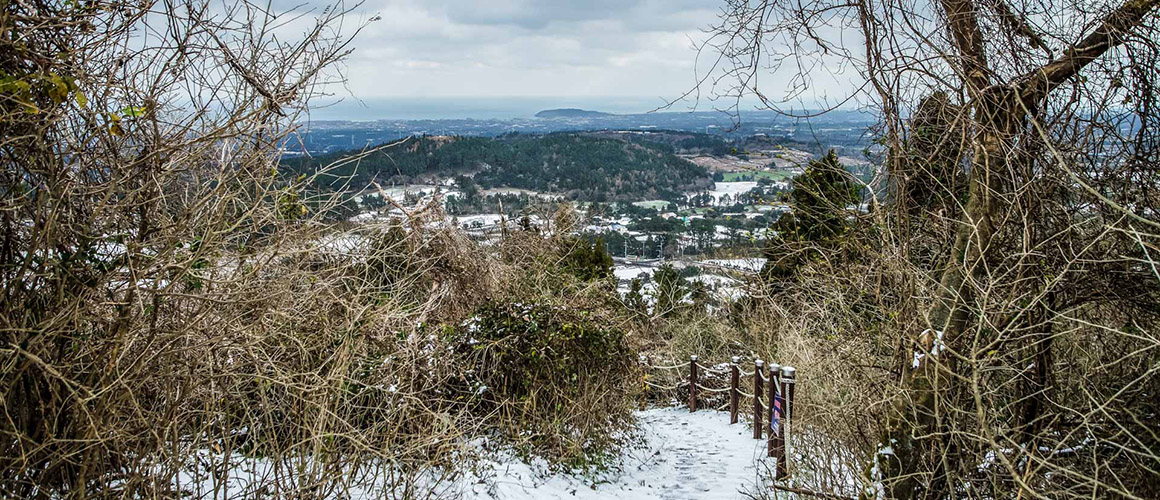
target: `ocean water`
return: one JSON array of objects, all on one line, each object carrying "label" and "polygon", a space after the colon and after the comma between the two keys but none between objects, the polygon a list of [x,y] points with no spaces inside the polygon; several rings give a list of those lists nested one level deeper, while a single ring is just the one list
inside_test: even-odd
[{"label": "ocean water", "polygon": [[[359,100],[349,97],[341,99],[332,98],[312,103],[310,117],[314,120],[348,120],[353,121],[451,119],[500,119],[531,118],[538,112],[546,109],[567,108],[577,108],[619,114],[633,114],[650,112],[664,106],[667,102],[661,97],[625,96],[586,96],[580,97],[408,97],[373,98]],[[682,102],[661,111],[690,111],[693,107],[691,102]],[[702,106],[700,110],[710,110],[712,106]]]}]

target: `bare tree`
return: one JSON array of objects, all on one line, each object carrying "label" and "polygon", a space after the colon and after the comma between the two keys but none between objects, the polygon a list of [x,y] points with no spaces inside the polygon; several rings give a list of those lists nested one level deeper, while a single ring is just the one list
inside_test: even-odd
[{"label": "bare tree", "polygon": [[164,496],[181,489],[179,471],[191,461],[190,449],[242,439],[227,417],[246,413],[225,408],[231,372],[241,371],[245,335],[227,325],[247,316],[255,319],[274,292],[253,285],[280,279],[255,272],[284,246],[296,245],[314,229],[298,184],[278,176],[279,151],[306,103],[331,78],[357,25],[341,31],[345,8],[333,5],[311,13],[280,10],[273,5],[242,1],[136,2],[110,1],[53,2],[33,1],[5,2],[0,11],[0,213],[3,237],[0,243],[0,353],[3,417],[0,424],[0,495],[8,497]]},{"label": "bare tree", "polygon": [[[951,0],[926,3],[888,0],[773,2],[728,2],[704,49],[721,55],[711,79],[719,96],[757,95],[766,105],[781,110],[828,70],[855,68],[862,83],[837,103],[863,103],[880,113],[884,164],[875,186],[888,210],[878,211],[868,223],[885,230],[877,265],[909,270],[890,292],[903,298],[883,313],[909,315],[895,323],[907,329],[896,352],[891,411],[870,451],[875,466],[866,481],[882,484],[886,495],[900,498],[1121,496],[1139,498],[1157,495],[1160,442],[1145,423],[1156,416],[1156,406],[1143,402],[1158,389],[1155,323],[1160,304],[1160,274],[1155,273],[1157,154],[1157,12],[1160,2],[1145,0],[1109,4]],[[794,72],[796,85],[777,98],[757,81],[767,70]]]}]

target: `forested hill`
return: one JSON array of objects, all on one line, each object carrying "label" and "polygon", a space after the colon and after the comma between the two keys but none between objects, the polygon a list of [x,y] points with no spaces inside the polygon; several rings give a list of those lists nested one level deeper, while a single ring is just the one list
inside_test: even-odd
[{"label": "forested hill", "polygon": [[[320,187],[332,189],[345,185],[352,189],[360,189],[375,181],[383,185],[428,182],[437,177],[447,178],[459,175],[471,177],[480,188],[509,187],[565,194],[584,201],[621,201],[662,198],[681,192],[709,188],[713,183],[707,170],[675,155],[672,146],[578,133],[561,133],[544,135],[511,134],[494,138],[433,136],[412,137],[398,144],[375,152],[356,162],[330,171]],[[287,159],[282,165],[290,174],[309,173],[358,151],[347,151],[310,158]]]},{"label": "forested hill", "polygon": [[540,111],[534,116],[537,118],[587,118],[613,116],[611,114],[597,111],[593,111],[573,108],[564,108],[562,109],[553,109]]}]

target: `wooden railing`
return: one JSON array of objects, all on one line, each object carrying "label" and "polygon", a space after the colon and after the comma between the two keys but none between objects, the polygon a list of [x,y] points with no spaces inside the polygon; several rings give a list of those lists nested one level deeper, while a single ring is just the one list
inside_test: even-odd
[{"label": "wooden railing", "polygon": [[[787,437],[793,416],[793,404],[796,381],[796,369],[791,366],[781,366],[775,363],[766,364],[761,360],[755,360],[753,370],[748,372],[741,369],[738,357],[733,357],[727,371],[703,366],[698,361],[698,357],[693,355],[688,362],[666,366],[649,365],[647,358],[643,359],[646,369],[653,371],[667,371],[688,368],[687,378],[669,387],[649,381],[646,377],[645,383],[648,388],[664,391],[679,391],[683,386],[688,385],[688,406],[690,413],[697,410],[698,397],[703,393],[715,394],[728,392],[728,408],[731,425],[739,422],[740,404],[743,397],[752,399],[753,439],[767,439],[767,456],[776,458],[776,479],[785,478],[788,474],[787,453]],[[708,380],[702,374],[729,375],[729,387],[709,387],[700,382]],[[741,389],[743,379],[751,379],[753,394],[747,393]]]}]

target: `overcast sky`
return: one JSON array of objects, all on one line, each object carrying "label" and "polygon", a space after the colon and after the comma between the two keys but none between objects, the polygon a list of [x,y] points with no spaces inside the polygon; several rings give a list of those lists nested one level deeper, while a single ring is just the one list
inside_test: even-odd
[{"label": "overcast sky", "polygon": [[701,39],[700,30],[714,21],[722,0],[593,0],[581,1],[507,0],[369,0],[360,8],[365,16],[382,15],[356,39],[356,50],[348,62],[351,89],[358,95],[368,97],[411,96],[642,96],[678,94],[692,86],[695,55],[690,39]]},{"label": "overcast sky", "polygon": [[[350,94],[369,103],[386,98],[469,98],[482,100],[499,97],[577,97],[579,102],[594,102],[593,97],[635,97],[613,111],[645,111],[694,87],[697,54],[693,46],[707,36],[701,31],[715,22],[725,0],[367,0],[355,14],[364,20],[379,15],[355,40],[355,50],[346,63]],[[699,109],[713,108],[711,103],[701,102]],[[770,75],[766,82],[776,81],[777,75]]]}]

